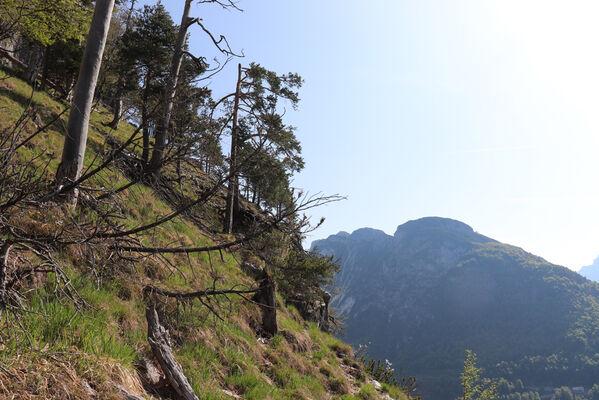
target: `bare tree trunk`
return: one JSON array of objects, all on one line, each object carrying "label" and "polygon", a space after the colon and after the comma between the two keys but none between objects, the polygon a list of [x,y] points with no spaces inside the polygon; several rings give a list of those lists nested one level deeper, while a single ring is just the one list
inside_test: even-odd
[{"label": "bare tree trunk", "polygon": [[121,117],[123,104],[123,100],[121,91],[120,88],[115,97],[113,107],[113,120],[106,124],[106,126],[110,128],[115,130],[119,128],[118,127]]},{"label": "bare tree trunk", "polygon": [[191,4],[191,0],[185,0],[185,4],[179,29],[177,41],[164,94],[162,114],[156,130],[154,148],[147,172],[151,173],[154,181],[157,182],[160,177],[160,170],[162,166],[162,160],[167,141],[168,129],[172,113],[175,94],[183,57],[183,50],[189,24],[189,16]]},{"label": "bare tree trunk", "polygon": [[142,160],[143,168],[145,169],[148,163],[150,150],[148,121],[147,108],[148,95],[147,94],[148,91],[147,86],[148,78],[146,77],[143,90],[141,110],[142,140]]},{"label": "bare tree trunk", "polygon": [[[88,126],[93,98],[108,32],[114,4],[114,0],[97,0],[78,77],[67,127],[67,133],[64,144],[61,162],[57,171],[56,180],[58,184],[77,180],[80,176],[83,164],[88,133]],[[77,188],[67,195],[71,204],[76,205],[77,197]]]},{"label": "bare tree trunk", "polygon": [[159,363],[170,385],[183,400],[199,400],[195,394],[189,382],[184,374],[180,365],[174,357],[169,341],[169,336],[166,330],[160,323],[155,308],[148,307],[146,311],[146,317],[148,325],[148,340],[153,352]]},{"label": "bare tree trunk", "polygon": [[43,64],[42,73],[41,77],[40,90],[45,90],[47,84],[48,78],[48,73],[50,61],[49,60],[49,47],[45,47],[43,55]]},{"label": "bare tree trunk", "polygon": [[242,71],[241,64],[238,64],[238,78],[236,88],[234,104],[231,137],[230,164],[230,168],[227,195],[224,229],[224,233],[231,234],[233,230],[233,221],[236,208],[238,209],[238,204],[236,205],[236,196],[238,199],[238,189],[237,187],[238,181],[237,177],[238,173],[237,169],[238,131],[238,123],[239,103],[241,92]]}]

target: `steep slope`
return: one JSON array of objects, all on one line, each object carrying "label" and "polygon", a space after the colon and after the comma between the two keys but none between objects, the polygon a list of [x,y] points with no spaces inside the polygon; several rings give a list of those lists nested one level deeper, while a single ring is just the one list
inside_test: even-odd
[{"label": "steep slope", "polygon": [[313,243],[322,253],[334,255],[343,267],[337,281],[343,293],[332,302],[347,317],[345,337],[353,345],[368,344],[372,355],[378,358],[388,358],[406,373],[417,376],[424,392],[434,394],[434,398],[453,398],[465,349],[471,349],[477,353],[488,374],[513,379],[522,378],[527,385],[557,386],[563,384],[590,386],[597,381],[598,369],[591,355],[599,352],[599,286],[564,267],[553,265],[518,248],[500,243],[473,231],[469,226],[454,220],[432,217],[409,222],[399,226],[393,238],[379,231],[361,229],[351,234],[343,233]]},{"label": "steep slope", "polygon": [[[8,279],[18,279],[13,293],[20,294],[0,316],[0,399],[170,399],[176,397],[166,382],[147,341],[145,311],[150,302],[143,289],[148,285],[184,292],[213,287],[247,287],[255,282],[239,267],[243,260],[260,261],[249,249],[238,246],[212,253],[150,255],[139,257],[129,253],[117,255],[105,241],[49,246],[47,254],[33,254],[27,246],[14,246],[9,258]],[[362,365],[353,359],[351,347],[319,329],[314,323],[306,321],[278,295],[276,299],[279,333],[270,337],[261,334],[257,328],[261,320],[260,310],[250,298],[216,296],[209,301],[162,299],[155,303],[162,322],[169,330],[174,354],[199,399],[329,399],[342,397],[349,399],[407,398],[398,388],[385,386],[386,394],[377,389]],[[35,91],[25,83],[0,71],[0,139],[14,134],[13,126],[30,104],[34,107],[22,121],[23,135],[29,135],[46,122],[50,127],[20,148],[19,157],[30,161],[36,174],[57,170],[67,114],[59,115],[66,106],[45,92]],[[209,246],[231,240],[230,236],[217,234],[211,227],[220,225],[218,213],[223,197],[216,196],[204,209],[180,215],[152,230],[151,235],[139,238],[139,242],[149,246]],[[62,229],[99,210],[84,205],[93,198],[82,196],[82,204],[76,211],[47,202],[42,207],[26,206],[2,214],[2,224],[10,218],[13,227],[42,238],[60,234]],[[167,194],[138,183],[109,200],[120,226],[130,228],[154,222],[160,216],[171,214],[175,206]],[[136,128],[123,122],[117,131],[110,131],[101,123],[110,121],[111,115],[99,106],[91,117],[86,166],[96,166],[106,158],[114,142],[123,142]],[[121,163],[116,163],[87,183],[87,193],[121,186],[130,181]],[[196,170],[181,184],[189,190],[200,191],[211,178]],[[11,232],[1,231],[2,242]]]},{"label": "steep slope", "polygon": [[598,282],[599,282],[599,257],[598,257],[594,260],[593,264],[586,266],[584,266],[577,272],[588,279]]}]

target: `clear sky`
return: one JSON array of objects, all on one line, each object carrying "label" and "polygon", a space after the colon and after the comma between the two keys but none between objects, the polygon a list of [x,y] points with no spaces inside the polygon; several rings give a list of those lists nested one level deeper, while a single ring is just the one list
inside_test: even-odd
[{"label": "clear sky", "polygon": [[[484,235],[521,247],[552,262],[576,269],[591,263],[599,251],[599,1],[583,1],[333,0],[243,0],[238,3],[245,12],[223,11],[214,6],[193,4],[192,15],[201,17],[215,33],[225,35],[234,49],[244,49],[243,63],[254,61],[280,73],[299,72],[305,80],[298,112],[287,112],[288,122],[296,126],[307,166],[296,178],[293,184],[312,193],[341,194],[349,199],[314,211],[315,221],[322,215],[327,221],[310,239],[369,226],[392,234],[398,225],[412,219],[434,215],[462,220]],[[191,51],[211,59],[217,54],[199,28],[191,32]],[[235,80],[233,65],[209,82],[216,95],[234,90]],[[162,1],[178,24],[183,0]]]}]

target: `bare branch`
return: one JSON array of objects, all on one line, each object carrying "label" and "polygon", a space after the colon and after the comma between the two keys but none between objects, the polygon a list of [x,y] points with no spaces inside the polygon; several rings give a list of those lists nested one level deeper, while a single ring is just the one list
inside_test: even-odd
[{"label": "bare branch", "polygon": [[[189,25],[192,25],[193,23],[197,23],[205,33],[209,36],[213,43],[217,48],[220,52],[228,56],[245,57],[242,49],[241,54],[235,53],[231,48],[225,36],[221,35],[218,41],[214,36],[202,23],[202,18],[195,18],[189,22]],[[224,44],[224,46],[221,45]]]}]

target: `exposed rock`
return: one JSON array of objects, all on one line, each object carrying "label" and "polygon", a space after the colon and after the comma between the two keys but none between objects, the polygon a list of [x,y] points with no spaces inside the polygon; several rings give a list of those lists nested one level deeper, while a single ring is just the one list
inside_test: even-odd
[{"label": "exposed rock", "polygon": [[292,298],[287,300],[287,304],[293,305],[298,311],[304,320],[308,321],[315,322],[319,328],[325,332],[330,332],[331,325],[331,320],[329,312],[329,304],[331,300],[331,294],[323,290],[322,295],[322,301],[318,300],[314,300],[310,297],[303,294],[297,294]]}]

